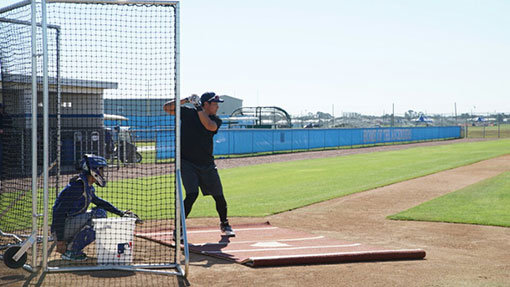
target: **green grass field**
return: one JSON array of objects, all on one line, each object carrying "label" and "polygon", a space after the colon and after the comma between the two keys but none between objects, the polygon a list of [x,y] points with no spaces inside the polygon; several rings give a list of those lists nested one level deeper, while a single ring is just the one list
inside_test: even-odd
[{"label": "green grass field", "polygon": [[510,227],[510,171],[502,174],[440,197],[410,209],[388,217],[390,219],[403,220],[431,221],[476,224]]},{"label": "green grass field", "polygon": [[157,144],[153,141],[149,141],[145,142],[141,141],[137,141],[139,142],[136,142],[136,146],[138,147],[153,146],[155,147],[156,145]]},{"label": "green grass field", "polygon": [[156,161],[156,152],[154,151],[141,151],[140,153],[142,156],[142,160],[141,164],[148,164],[155,163]]},{"label": "green grass field", "polygon": [[[337,157],[266,164],[219,170],[229,207],[229,216],[266,216],[334,198],[391,184],[453,168],[510,153],[510,139],[502,140],[454,144],[437,146],[409,148],[404,150],[359,154]],[[97,188],[97,194],[122,209],[132,209],[145,219],[153,219],[163,211],[151,209],[149,203],[159,201],[169,206],[173,205],[172,199],[162,191],[171,188],[172,179],[168,176],[150,177],[109,182],[107,188]],[[217,217],[212,197],[199,196],[190,217]],[[2,194],[2,202],[12,202],[9,194]],[[21,213],[30,216],[30,206],[26,211]],[[54,195],[49,199],[52,206]],[[136,210],[135,205],[142,206]]]},{"label": "green grass field", "polygon": [[467,137],[470,138],[510,138],[510,124],[502,124],[498,127],[499,126],[486,126],[488,127],[480,126],[470,126],[466,129],[468,130]]},{"label": "green grass field", "polygon": [[[148,164],[155,163],[156,161],[156,152],[155,150],[151,151],[141,151],[140,149],[138,150],[141,155],[142,155],[142,164]],[[137,147],[154,147],[155,149],[156,143],[153,141],[150,141],[146,142],[137,142],[135,143]]]},{"label": "green grass field", "polygon": [[[263,216],[281,212],[338,197],[382,186],[473,163],[486,159],[510,153],[510,140],[499,140],[497,141],[465,143],[437,146],[412,148],[404,150],[363,154],[329,158],[267,164],[220,170],[226,197],[229,204],[229,216]],[[209,197],[199,197],[191,214],[192,217],[215,216],[214,201]]]}]

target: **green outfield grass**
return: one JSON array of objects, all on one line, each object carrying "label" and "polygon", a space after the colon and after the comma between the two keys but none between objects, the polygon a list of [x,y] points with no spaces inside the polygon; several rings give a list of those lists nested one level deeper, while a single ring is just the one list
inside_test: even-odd
[{"label": "green outfield grass", "polygon": [[510,124],[502,124],[498,127],[499,126],[468,126],[467,130],[468,130],[467,138],[510,138]]},{"label": "green outfield grass", "polygon": [[140,153],[142,156],[142,160],[141,164],[151,164],[156,162],[156,152],[154,151],[140,151]]},{"label": "green outfield grass", "polygon": [[[495,141],[464,143],[427,147],[419,147],[395,151],[371,153],[319,159],[275,163],[220,170],[226,196],[229,206],[229,215],[234,216],[263,216],[293,209],[314,203],[394,183],[473,163],[486,159],[510,153],[510,140],[499,140]],[[191,217],[216,216],[213,199],[209,197],[199,197],[191,214]]]},{"label": "green outfield grass", "polygon": [[[510,153],[510,139],[503,140],[463,143],[447,145],[409,148],[404,150],[359,154],[327,158],[265,164],[220,170],[230,216],[266,216],[334,198],[383,186],[434,173]],[[96,188],[97,194],[113,203],[121,209],[132,209],[145,219],[153,219],[163,212],[169,212],[168,217],[173,215],[164,206],[173,206],[173,200],[165,194],[165,190],[171,189],[173,180],[170,176],[150,177],[109,182],[106,188]],[[217,217],[213,198],[200,196],[194,206],[191,217]],[[12,202],[14,195],[2,194],[2,202]],[[157,210],[152,207],[153,202],[160,202],[161,209]],[[20,214],[27,214],[30,223],[30,207]],[[54,195],[50,199],[50,206],[53,202]]]},{"label": "green outfield grass", "polygon": [[134,144],[138,147],[153,146],[155,147],[156,145],[157,144],[153,141],[149,141],[145,142],[141,141],[139,141]]},{"label": "green outfield grass", "polygon": [[410,209],[388,217],[390,219],[403,220],[431,221],[476,224],[510,227],[510,171],[500,175],[472,185],[455,192],[450,193]]},{"label": "green outfield grass", "polygon": [[[155,150],[151,151],[141,151],[139,148],[138,152],[142,155],[142,160],[141,164],[147,164],[147,163],[151,164],[156,162],[156,152]],[[136,146],[139,147],[154,147],[155,149],[156,144],[157,143],[153,141],[149,141],[147,142],[136,142]]]}]

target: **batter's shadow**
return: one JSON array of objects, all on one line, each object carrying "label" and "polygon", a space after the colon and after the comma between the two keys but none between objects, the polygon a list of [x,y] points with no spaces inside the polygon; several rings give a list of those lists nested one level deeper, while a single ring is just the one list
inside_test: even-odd
[{"label": "batter's shadow", "polygon": [[[194,266],[208,268],[214,265],[226,265],[235,264],[235,259],[229,259],[228,260],[229,256],[234,257],[226,253],[222,253],[222,256],[217,256],[200,254],[196,252],[192,252],[190,249],[189,258],[190,266]],[[221,239],[217,243],[222,246],[218,249],[222,249],[227,247],[230,242],[229,237],[225,235],[221,235]]]}]

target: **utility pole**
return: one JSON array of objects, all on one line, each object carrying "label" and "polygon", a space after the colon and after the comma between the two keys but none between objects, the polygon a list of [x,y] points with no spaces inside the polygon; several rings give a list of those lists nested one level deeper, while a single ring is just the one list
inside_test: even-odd
[{"label": "utility pole", "polygon": [[454,103],[455,117],[455,124],[457,124],[457,109],[456,102]]},{"label": "utility pole", "polygon": [[331,127],[335,128],[335,117],[334,108],[334,104],[332,104],[332,110],[333,122],[333,126]]},{"label": "utility pole", "polygon": [[392,112],[391,123],[391,127],[394,127],[394,102],[392,105]]}]

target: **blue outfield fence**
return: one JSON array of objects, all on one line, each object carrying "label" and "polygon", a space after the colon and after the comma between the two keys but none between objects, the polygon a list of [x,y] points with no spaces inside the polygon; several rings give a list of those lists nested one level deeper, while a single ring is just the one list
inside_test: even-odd
[{"label": "blue outfield fence", "polygon": [[[219,130],[214,139],[214,155],[235,155],[268,152],[276,152],[340,147],[389,143],[424,141],[459,138],[461,137],[461,126],[449,126],[447,127],[419,127],[385,128],[343,129],[245,129]],[[175,136],[173,131],[159,131],[156,136],[156,143],[157,159],[166,159],[175,157],[168,147],[169,140]]]}]

